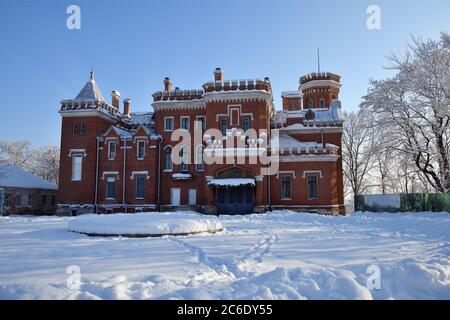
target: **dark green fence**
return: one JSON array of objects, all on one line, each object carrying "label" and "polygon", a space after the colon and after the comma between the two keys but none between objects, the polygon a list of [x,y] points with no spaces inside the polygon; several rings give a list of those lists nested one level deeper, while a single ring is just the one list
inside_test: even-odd
[{"label": "dark green fence", "polygon": [[363,195],[355,197],[355,211],[392,212],[406,212],[410,211],[414,212],[427,211],[438,212],[445,211],[450,212],[450,193],[438,193],[428,194],[417,193],[413,194],[383,195]]}]

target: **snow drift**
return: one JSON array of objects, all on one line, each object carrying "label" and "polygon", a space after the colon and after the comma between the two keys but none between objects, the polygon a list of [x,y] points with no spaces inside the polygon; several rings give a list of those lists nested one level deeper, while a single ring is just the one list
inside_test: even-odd
[{"label": "snow drift", "polygon": [[169,235],[185,235],[206,232],[214,233],[223,230],[223,226],[218,219],[211,217],[205,217],[198,214],[186,213],[169,214],[159,213],[142,213],[140,214],[121,214],[105,215],[89,214],[80,216],[70,221],[68,225],[69,230],[75,232],[89,235],[110,236],[147,237]]}]

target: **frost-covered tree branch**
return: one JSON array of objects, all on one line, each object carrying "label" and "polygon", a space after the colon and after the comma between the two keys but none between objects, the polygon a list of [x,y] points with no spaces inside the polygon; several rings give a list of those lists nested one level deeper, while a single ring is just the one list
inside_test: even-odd
[{"label": "frost-covered tree branch", "polygon": [[396,71],[396,75],[386,80],[371,81],[369,91],[361,106],[363,110],[374,113],[377,125],[391,133],[391,138],[395,140],[396,150],[401,150],[412,158],[417,169],[431,187],[438,192],[450,192],[450,48],[450,36],[443,32],[439,41],[430,40],[426,41],[414,38],[405,55],[394,55],[390,57],[391,64],[390,69]]}]

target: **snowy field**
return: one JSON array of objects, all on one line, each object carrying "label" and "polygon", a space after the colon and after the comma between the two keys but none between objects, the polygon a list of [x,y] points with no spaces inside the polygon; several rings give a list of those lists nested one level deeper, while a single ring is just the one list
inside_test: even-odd
[{"label": "snowy field", "polygon": [[[73,218],[51,217],[0,217],[0,299],[431,299],[450,299],[450,213],[412,213],[408,214],[374,213],[357,213],[349,217],[336,217],[286,212],[275,212],[270,214],[243,216],[223,216],[219,218],[225,230],[214,234],[208,233],[179,237],[146,238],[92,237],[68,231],[68,223]],[[78,286],[69,280],[74,276],[66,272],[79,269],[82,282]]]}]

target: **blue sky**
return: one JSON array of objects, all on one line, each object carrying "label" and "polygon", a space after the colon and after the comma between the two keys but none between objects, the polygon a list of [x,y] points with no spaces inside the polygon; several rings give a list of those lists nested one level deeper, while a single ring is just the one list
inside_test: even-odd
[{"label": "blue sky", "polygon": [[[176,86],[186,89],[200,88],[203,83],[213,78],[212,71],[217,66],[223,67],[226,79],[270,77],[277,107],[281,108],[279,92],[298,88],[298,76],[317,70],[316,51],[320,47],[322,71],[330,71],[342,75],[341,99],[345,110],[355,110],[366,91],[369,79],[389,76],[389,71],[382,69],[390,52],[404,52],[411,35],[437,39],[441,31],[450,31],[450,0],[370,0],[327,0],[265,0],[226,0],[72,1],[0,1],[0,92],[1,96],[0,139],[16,140],[27,139],[35,146],[50,144],[59,145],[60,129],[59,103],[62,99],[73,98],[88,80],[90,66],[94,67],[97,82],[108,102],[112,89],[118,89],[124,97],[131,98],[133,111],[151,110],[151,93],[161,89],[163,78],[169,75]],[[71,4],[78,4],[81,10],[81,30],[66,29],[66,7]],[[369,30],[366,26],[366,9],[373,3],[381,8],[381,30]]]}]

